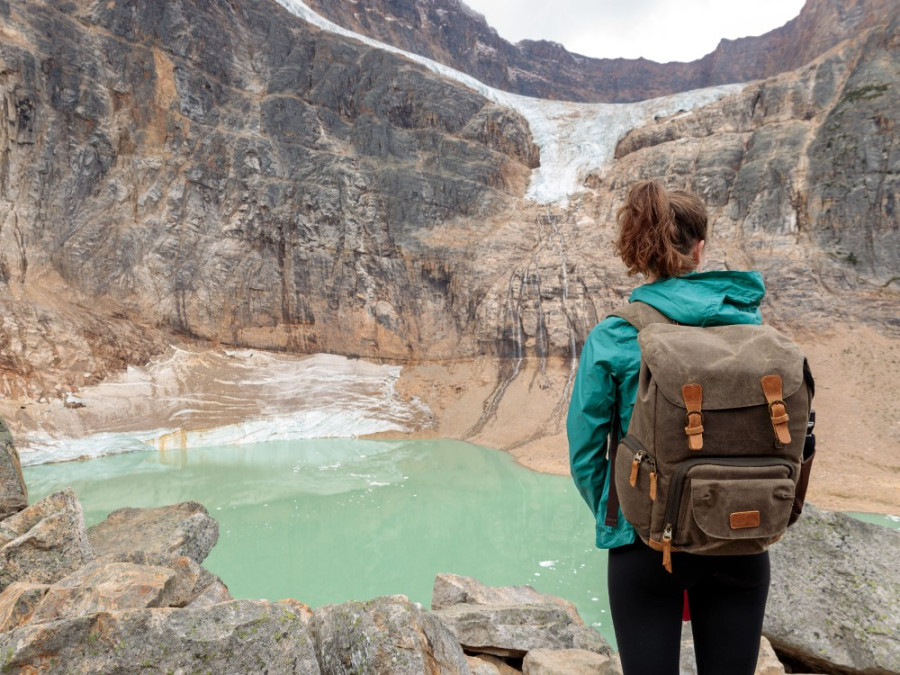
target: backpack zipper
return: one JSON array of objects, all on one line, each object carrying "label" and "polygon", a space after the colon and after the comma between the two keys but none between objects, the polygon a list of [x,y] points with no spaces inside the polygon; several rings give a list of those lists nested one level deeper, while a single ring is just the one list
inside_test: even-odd
[{"label": "backpack zipper", "polygon": [[636,486],[638,476],[641,463],[645,462],[648,464],[650,471],[649,477],[650,481],[649,494],[651,501],[655,501],[657,492],[657,470],[655,460],[639,441],[629,436],[622,438],[622,442],[634,452],[629,483],[632,487]]}]

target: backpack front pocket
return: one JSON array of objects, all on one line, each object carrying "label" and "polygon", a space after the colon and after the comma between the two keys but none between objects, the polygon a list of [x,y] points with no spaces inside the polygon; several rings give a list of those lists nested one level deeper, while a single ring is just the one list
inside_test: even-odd
[{"label": "backpack front pocket", "polygon": [[790,478],[776,479],[724,480],[692,480],[690,488],[690,505],[693,519],[699,529],[711,540],[758,539],[766,543],[785,530],[790,516],[794,495],[794,483]]},{"label": "backpack front pocket", "polygon": [[698,458],[679,466],[674,475],[666,510],[666,523],[672,523],[672,544],[679,549],[697,553],[714,554],[718,553],[736,554],[761,552],[785,530],[792,508],[795,488],[792,465],[778,458],[760,458],[741,465],[733,458]]}]

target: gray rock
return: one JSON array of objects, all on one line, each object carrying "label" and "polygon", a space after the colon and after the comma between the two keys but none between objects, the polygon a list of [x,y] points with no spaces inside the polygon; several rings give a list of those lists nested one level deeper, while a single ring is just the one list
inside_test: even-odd
[{"label": "gray rock", "polygon": [[466,655],[471,675],[518,675],[521,671],[515,668],[502,659],[492,655],[482,654],[472,656]]},{"label": "gray rock", "polygon": [[136,551],[177,556],[186,555],[199,564],[205,559],[218,540],[218,524],[201,504],[194,502],[185,502],[180,504],[147,509],[141,508],[125,508],[112,512],[107,519],[88,529],[87,535],[97,556],[112,554],[126,554]]},{"label": "gray rock", "polygon": [[37,503],[0,522],[0,591],[16,581],[27,581],[46,584],[51,584],[76,570],[94,558],[93,552],[86,536],[82,507],[71,488],[50,495]]},{"label": "gray rock", "polygon": [[567,649],[578,648],[609,656],[611,648],[595,630],[574,623],[563,608],[554,603],[546,604],[506,605],[482,605],[458,604],[434,613],[451,629],[464,649],[469,652],[493,654],[503,657],[522,657],[532,649]]},{"label": "gray rock", "polygon": [[[49,12],[46,2],[21,3],[0,18],[3,32],[20,38],[0,42],[0,210],[0,284],[20,284],[27,293],[0,295],[0,338],[11,374],[0,382],[7,395],[39,397],[57,384],[77,387],[162,351],[170,331],[227,344],[309,353],[320,351],[406,362],[495,355],[513,357],[572,360],[597,319],[621,302],[627,279],[607,246],[615,207],[636,178],[659,177],[672,187],[695,189],[710,203],[722,266],[761,268],[774,289],[766,317],[806,328],[814,317],[831,325],[835,316],[896,328],[896,280],[900,273],[895,235],[897,80],[892,36],[897,33],[896,12],[884,12],[890,0],[870,0],[848,15],[829,2],[825,14],[841,28],[834,35],[875,27],[797,72],[753,85],[714,106],[654,121],[623,139],[614,165],[602,169],[568,207],[534,206],[521,198],[536,160],[531,133],[524,119],[404,59],[312,28],[276,5],[172,2],[67,4]],[[536,429],[560,429],[567,388],[562,387]],[[54,303],[39,304],[41,279],[58,279]],[[356,16],[355,4],[323,2],[345,18]],[[803,38],[823,14],[805,12]],[[888,287],[874,295],[858,273]],[[560,53],[548,47],[547,55],[558,78]],[[382,1],[368,5],[396,10],[404,3]],[[78,313],[59,310],[78,297]],[[485,56],[463,40],[464,53]]]},{"label": "gray rock", "polygon": [[50,621],[56,619],[94,614],[98,612],[171,606],[177,584],[176,573],[168,568],[117,562],[94,561],[49,587],[46,594],[35,609],[31,620],[35,622]]},{"label": "gray rock", "polygon": [[431,606],[433,610],[440,610],[460,604],[500,605],[557,604],[565,610],[574,624],[585,625],[574,604],[562,598],[538,592],[531,586],[490,587],[476,579],[453,574],[441,573],[436,576],[433,590]]},{"label": "gray rock", "polygon": [[807,505],[801,518],[771,550],[772,582],[763,631],[777,652],[808,666],[811,671],[893,673],[900,672],[900,533],[862,522],[840,513],[823,510]]},{"label": "gray rock", "polygon": [[621,675],[622,671],[617,659],[611,656],[578,649],[560,650],[536,649],[528,652],[523,661],[523,675]]},{"label": "gray rock", "polygon": [[5,422],[0,418],[0,521],[24,509],[28,504],[28,498],[27,487],[23,479],[19,455],[14,445],[12,436]]},{"label": "gray rock", "polygon": [[13,582],[0,595],[0,632],[7,632],[30,621],[34,610],[46,594],[50,587],[45,584],[37,584],[29,582]]},{"label": "gray rock", "polygon": [[227,586],[217,577],[206,586],[184,607],[194,609],[208,607],[223,602],[231,601],[233,598]]},{"label": "gray rock", "polygon": [[469,670],[465,656],[454,636],[433,614],[412,603],[405,596],[387,596],[373,599],[367,602],[353,602],[325,606],[315,610],[309,622],[309,631],[315,642],[316,653],[323,675],[343,675],[351,673],[390,673],[394,675],[446,674],[468,675]]},{"label": "gray rock", "polygon": [[221,579],[194,561],[191,557],[140,551],[109,554],[97,559],[99,563],[123,562],[143,566],[154,566],[167,568],[176,572],[176,583],[168,600],[160,606],[185,607],[199,608],[234,599]]},{"label": "gray rock", "polygon": [[199,610],[159,609],[107,612],[37,624],[30,624],[0,635],[0,667],[6,672],[87,673],[138,673],[152,667],[153,672],[239,674],[268,672],[319,675],[313,644],[300,618],[284,604],[253,600],[235,600]]}]

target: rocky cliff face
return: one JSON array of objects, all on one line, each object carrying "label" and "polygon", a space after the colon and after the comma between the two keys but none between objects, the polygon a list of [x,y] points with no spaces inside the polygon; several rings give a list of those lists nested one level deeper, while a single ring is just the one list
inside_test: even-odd
[{"label": "rocky cliff face", "polygon": [[[105,317],[120,316],[169,332],[275,348],[403,357],[415,355],[418,341],[440,343],[435,324],[451,344],[460,340],[465,319],[449,307],[447,264],[439,258],[416,255],[411,245],[418,233],[455,218],[482,219],[511,196],[522,192],[537,155],[523,119],[398,57],[311,29],[270,1],[244,4],[140,3],[0,3],[0,273],[13,321],[5,327],[6,361],[11,375],[28,369],[36,343],[57,344],[59,317],[27,316],[32,299],[49,308],[63,291]],[[55,310],[77,325],[71,332],[91,333],[88,320]],[[116,364],[68,362],[62,357],[59,364],[83,371]],[[125,348],[137,357],[154,333]],[[41,326],[32,340],[20,325]],[[109,321],[97,333],[122,333]]]},{"label": "rocky cliff face", "polygon": [[561,44],[545,41],[526,40],[514,45],[505,40],[462,0],[364,0],[357,2],[332,2],[328,0],[307,0],[306,5],[339,25],[415,53],[421,54],[471,75],[496,88],[529,96],[577,101],[631,102],[709,86],[763,79],[801,67],[843,41],[887,20],[897,12],[893,0],[808,0],[797,18],[763,36],[721,41],[716,50],[695,62],[662,64],[644,59],[595,59],[568,52]]},{"label": "rocky cliff face", "polygon": [[[610,254],[614,211],[631,181],[650,176],[698,191],[711,206],[714,223],[713,265],[760,267],[773,290],[766,316],[785,327],[812,328],[840,316],[896,330],[898,259],[896,210],[898,83],[897,18],[860,33],[800,70],[754,84],[708,108],[655,121],[621,139],[613,165],[599,168],[565,207],[536,204],[521,197],[539,154],[521,116],[395,55],[317,30],[270,2],[7,2],[0,0],[0,248],[2,386],[6,394],[39,396],[81,386],[129,363],[142,362],[180,335],[222,344],[400,360],[404,363],[498,355],[504,365],[484,412],[489,414],[527,357],[541,362],[535,382],[546,382],[546,359],[571,364],[586,333],[633,285]],[[555,395],[565,403],[565,385]]]}]

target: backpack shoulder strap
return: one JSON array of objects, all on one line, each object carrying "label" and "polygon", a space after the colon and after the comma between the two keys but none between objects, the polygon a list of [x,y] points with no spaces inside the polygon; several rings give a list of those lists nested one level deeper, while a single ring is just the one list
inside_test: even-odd
[{"label": "backpack shoulder strap", "polygon": [[675,323],[667,316],[649,304],[639,301],[634,301],[617,309],[616,311],[610,313],[609,316],[615,316],[623,319],[640,331],[649,324],[656,323]]},{"label": "backpack shoulder strap", "polygon": [[[607,456],[609,460],[609,482],[607,507],[604,519],[605,524],[610,527],[616,527],[618,517],[619,501],[615,481],[615,460],[618,444],[621,439],[621,432],[618,405],[615,405],[612,412],[612,422],[610,434],[607,439]],[[635,301],[621,307],[608,315],[624,319],[639,331],[653,323],[674,323],[669,317],[650,305],[640,301]]]}]

